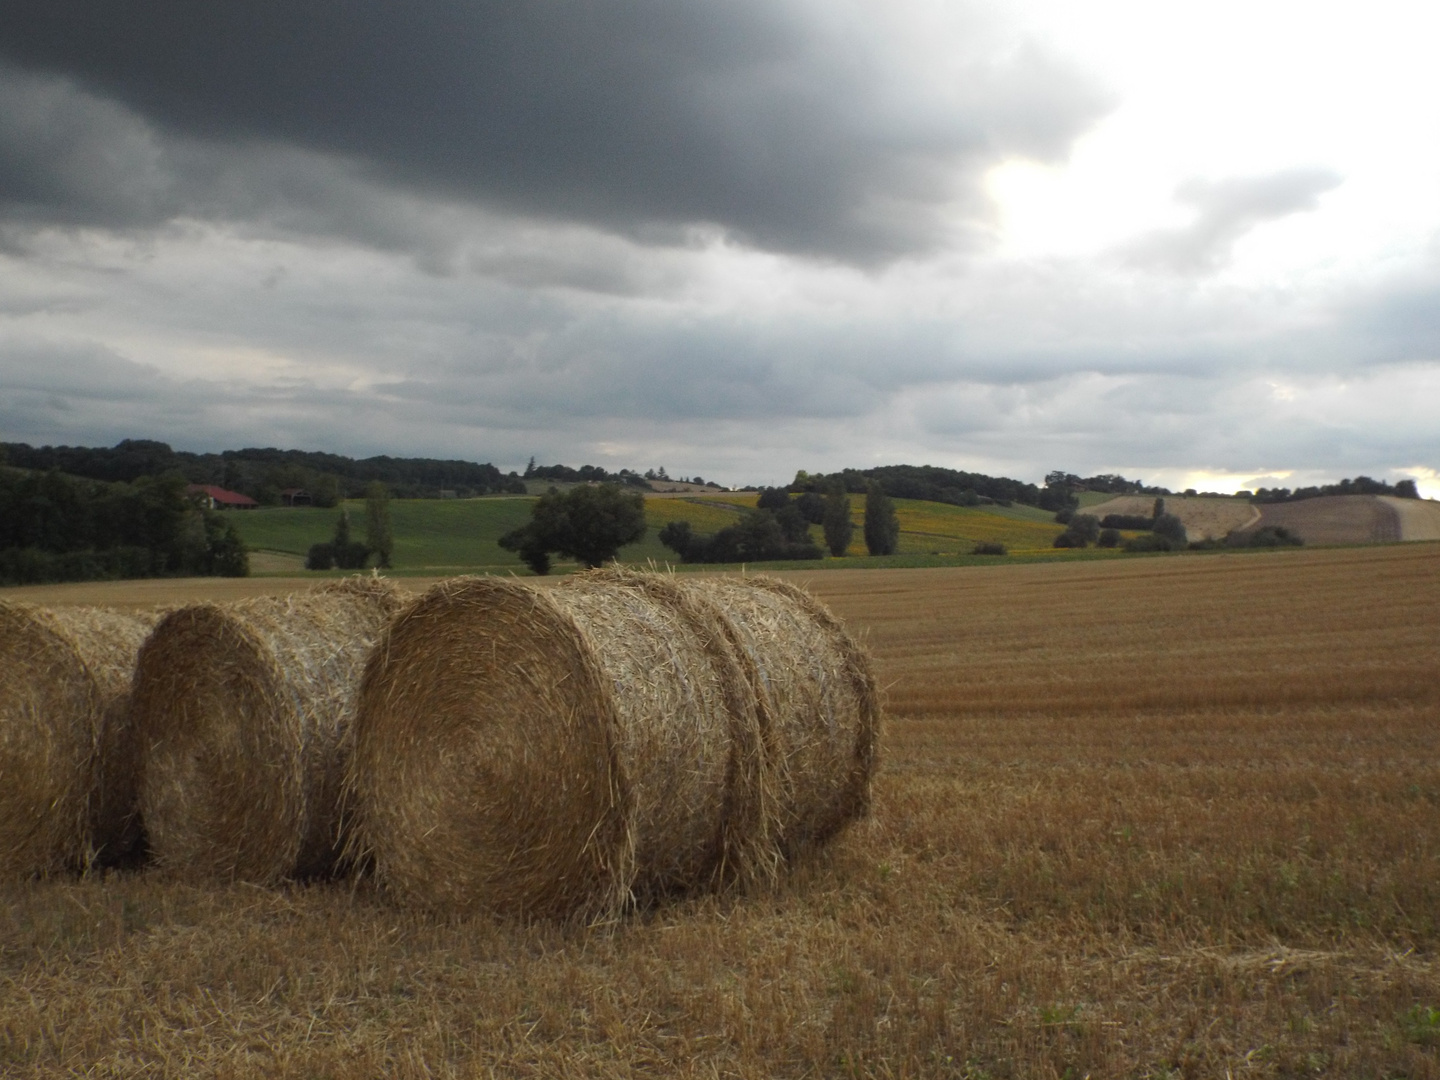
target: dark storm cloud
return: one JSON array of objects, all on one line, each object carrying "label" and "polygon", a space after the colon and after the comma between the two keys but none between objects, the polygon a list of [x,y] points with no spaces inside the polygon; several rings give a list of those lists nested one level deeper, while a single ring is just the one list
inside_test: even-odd
[{"label": "dark storm cloud", "polygon": [[1008,155],[1057,160],[1106,103],[1081,76],[1030,48],[956,67],[944,80],[884,54],[883,34],[824,6],[738,0],[725,4],[663,0],[480,2],[433,0],[339,4],[314,0],[162,0],[139,7],[100,0],[12,0],[0,9],[0,54],[23,69],[71,78],[103,99],[56,130],[47,124],[39,101],[0,136],[24,149],[0,170],[0,196],[13,206],[51,201],[63,217],[130,219],[156,213],[167,194],[154,139],[132,123],[112,124],[117,100],[171,136],[210,146],[290,147],[351,162],[373,182],[514,213],[585,222],[646,237],[696,223],[714,223],[761,247],[867,262],[930,249],[947,241],[944,214],[958,203],[977,210],[979,173]]},{"label": "dark storm cloud", "polygon": [[1257,225],[1295,213],[1317,209],[1319,195],[1337,187],[1343,179],[1329,170],[1313,168],[1294,168],[1256,177],[1232,178],[1216,182],[1193,179],[1177,189],[1177,199],[1196,208],[1196,217],[1188,227],[1176,230],[1159,230],[1137,240],[1124,251],[1127,260],[1137,265],[1164,267],[1183,274],[1210,272],[1228,260],[1234,243]]}]

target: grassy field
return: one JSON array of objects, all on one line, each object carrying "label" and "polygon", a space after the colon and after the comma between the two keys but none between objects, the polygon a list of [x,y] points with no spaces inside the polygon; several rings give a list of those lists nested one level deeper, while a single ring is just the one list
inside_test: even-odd
[{"label": "grassy field", "polygon": [[[788,575],[812,588],[870,642],[890,704],[874,815],[765,895],[680,900],[612,926],[590,928],[428,918],[348,886],[193,888],[143,875],[5,886],[0,914],[0,1074],[8,1076],[463,1077],[1440,1077],[1440,544],[1213,556]],[[75,601],[123,597],[137,583],[69,587]],[[175,600],[213,583],[171,583]],[[275,580],[234,583],[250,589],[291,587]]]},{"label": "grassy field", "polygon": [[[426,575],[492,571],[525,572],[519,557],[498,547],[498,537],[528,520],[532,498],[518,497],[462,500],[396,500],[391,503],[395,550],[393,558],[396,573]],[[1074,553],[1053,551],[1050,544],[1061,529],[1047,512],[1025,507],[964,508],[911,500],[896,500],[901,531],[898,563],[905,564],[905,556],[967,555],[977,541],[1000,541],[1016,554],[1074,557]],[[261,575],[288,575],[302,568],[304,554],[311,545],[331,537],[338,511],[309,508],[270,508],[230,515],[252,552],[252,572]],[[741,513],[755,505],[755,494],[690,498],[650,498],[646,500],[647,536],[619,552],[621,561],[633,564],[673,562],[676,556],[658,541],[659,530],[670,520],[687,520],[698,533],[712,533],[739,520]],[[847,556],[866,559],[863,537],[863,498],[852,498],[857,533]],[[347,501],[355,537],[364,535],[364,502]],[[820,528],[812,527],[812,535],[820,542]]]}]

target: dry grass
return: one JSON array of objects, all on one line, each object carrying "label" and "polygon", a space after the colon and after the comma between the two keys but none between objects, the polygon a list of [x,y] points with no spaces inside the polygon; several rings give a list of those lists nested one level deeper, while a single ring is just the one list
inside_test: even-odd
[{"label": "dry grass", "polygon": [[1440,548],[1406,547],[964,569],[810,574],[808,582],[850,625],[865,627],[892,707],[872,819],[848,831],[771,893],[744,899],[694,898],[603,929],[399,913],[367,893],[327,887],[197,889],[141,875],[7,887],[0,922],[0,1071],[8,1075],[453,1076],[1440,1077],[1440,702]]}]

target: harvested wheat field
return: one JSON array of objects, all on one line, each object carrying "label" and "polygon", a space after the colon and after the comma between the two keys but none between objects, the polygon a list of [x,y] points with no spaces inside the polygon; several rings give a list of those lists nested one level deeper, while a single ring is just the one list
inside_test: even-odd
[{"label": "harvested wheat field", "polygon": [[694,897],[604,926],[435,916],[398,909],[362,886],[197,887],[146,874],[6,885],[0,915],[0,1070],[8,1076],[143,1075],[471,1077],[475,1076],[1438,1077],[1440,1066],[1440,544],[1416,544],[954,569],[795,574],[868,642],[889,707],[871,815],[760,894]]},{"label": "harvested wheat field", "polygon": [[0,878],[42,875],[125,857],[135,842],[134,742],[129,736],[126,708],[137,651],[159,616],[88,607],[53,609],[0,601]]},{"label": "harvested wheat field", "polygon": [[139,652],[129,717],[139,745],[139,809],[154,864],[175,876],[236,879],[262,883],[332,872],[341,846],[340,789],[349,753],[349,732],[360,675],[369,650],[402,602],[400,590],[384,579],[351,578],[292,595],[180,607],[161,621]]}]

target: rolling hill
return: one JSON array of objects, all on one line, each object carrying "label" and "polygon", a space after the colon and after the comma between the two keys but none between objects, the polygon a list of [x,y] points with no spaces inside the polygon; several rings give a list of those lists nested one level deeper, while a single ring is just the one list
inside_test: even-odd
[{"label": "rolling hill", "polygon": [[[1164,508],[1184,522],[1191,539],[1222,538],[1231,531],[1252,531],[1265,527],[1285,527],[1312,544],[1378,543],[1440,539],[1440,502],[1381,495],[1330,495],[1285,502],[1258,504],[1232,498],[1166,496]],[[1126,496],[1100,502],[1085,508],[1083,512],[1101,517],[1107,514],[1149,515],[1154,498]]]}]

